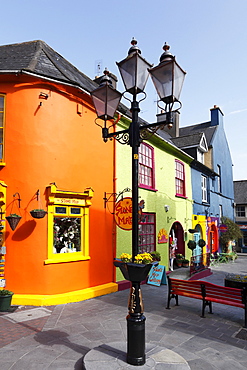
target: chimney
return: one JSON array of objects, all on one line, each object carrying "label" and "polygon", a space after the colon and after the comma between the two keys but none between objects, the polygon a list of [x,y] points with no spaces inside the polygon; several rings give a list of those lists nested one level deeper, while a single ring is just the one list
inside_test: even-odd
[{"label": "chimney", "polygon": [[[112,73],[110,72],[108,75],[110,78],[112,82],[113,88],[116,89],[118,80],[117,77],[118,76],[116,76]],[[99,76],[97,76],[95,77],[94,82],[96,82],[99,86],[100,84],[101,79],[104,75],[102,76],[97,77]]]},{"label": "chimney", "polygon": [[[166,125],[161,129],[166,132],[172,137],[179,137],[179,118],[180,112],[176,111],[172,112],[173,119],[173,123],[172,127],[170,127],[167,125]],[[161,113],[156,115],[157,119],[157,123],[163,123],[161,122],[165,120],[165,113]]]},{"label": "chimney", "polygon": [[223,118],[224,114],[222,112],[220,108],[215,105],[214,106],[211,110],[210,108],[211,114],[211,126],[222,125],[223,125]]}]

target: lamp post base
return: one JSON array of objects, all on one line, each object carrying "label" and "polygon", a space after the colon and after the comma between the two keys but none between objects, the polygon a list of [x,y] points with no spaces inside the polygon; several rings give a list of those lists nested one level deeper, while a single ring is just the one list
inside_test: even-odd
[{"label": "lamp post base", "polygon": [[139,317],[129,314],[126,319],[127,321],[127,363],[134,365],[140,366],[145,364],[146,360],[145,351],[145,324],[146,318],[142,313]]}]

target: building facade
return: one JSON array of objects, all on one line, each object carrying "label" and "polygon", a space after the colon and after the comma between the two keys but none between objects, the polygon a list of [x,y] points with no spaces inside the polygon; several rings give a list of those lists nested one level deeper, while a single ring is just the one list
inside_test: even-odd
[{"label": "building facade", "polygon": [[231,156],[223,124],[223,114],[219,108],[215,106],[210,111],[210,121],[203,123],[185,127],[179,128],[179,136],[173,138],[173,142],[179,147],[194,158],[191,164],[191,173],[193,204],[193,238],[197,243],[199,239],[203,239],[206,243],[202,250],[198,245],[195,254],[204,253],[214,253],[221,252],[221,247],[219,243],[221,219],[222,215],[234,220],[234,197],[233,184],[232,163]]},{"label": "building facade", "polygon": [[[159,130],[158,134],[151,136],[147,141],[143,141],[139,148],[139,200],[140,210],[139,233],[139,253],[157,251],[161,254],[161,265],[165,265],[167,270],[171,269],[171,250],[173,247],[175,255],[180,254],[190,259],[191,253],[187,246],[188,231],[192,226],[192,202],[191,171],[190,164],[193,159],[188,155],[177,147],[170,140],[166,133]],[[131,197],[131,148],[127,145],[122,145],[116,142],[116,185],[117,195],[126,199]],[[120,227],[117,227],[117,253],[118,258],[123,252],[131,254],[131,227],[125,227],[123,214],[116,207],[115,214],[115,218]],[[130,123],[119,121],[119,129],[123,129]],[[121,273],[117,271],[117,280],[119,283],[123,279]]]},{"label": "building facade", "polygon": [[243,238],[239,240],[238,239],[237,247],[237,251],[246,253],[247,251],[247,180],[242,180],[238,181],[234,181],[234,189],[235,211],[235,220],[243,234]]},{"label": "building facade", "polygon": [[[0,165],[1,209],[1,285],[14,292],[13,303],[38,305],[64,303],[83,299],[115,291],[113,259],[114,255],[112,232],[114,226],[112,216],[103,207],[104,191],[113,191],[113,173],[114,169],[113,150],[113,143],[104,144],[97,126],[94,123],[96,117],[89,92],[96,87],[95,83],[80,72],[60,55],[42,41],[34,41],[0,47],[0,96],[1,144]],[[35,209],[43,209],[47,214],[41,219],[33,218],[29,212]],[[11,213],[20,216],[18,225],[13,230],[8,220]]]}]

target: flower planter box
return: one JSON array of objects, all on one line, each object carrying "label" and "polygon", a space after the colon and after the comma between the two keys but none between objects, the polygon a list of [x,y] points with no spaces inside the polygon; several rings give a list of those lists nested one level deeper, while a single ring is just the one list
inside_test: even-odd
[{"label": "flower planter box", "polygon": [[157,266],[159,262],[155,262],[147,264],[140,264],[128,262],[123,262],[119,260],[115,260],[114,263],[115,266],[120,268],[121,271],[125,279],[130,281],[133,282],[141,282],[147,278],[148,274],[153,266]]},{"label": "flower planter box", "polygon": [[234,288],[241,289],[245,287],[247,287],[247,281],[245,282],[241,281],[237,281],[225,278],[225,287],[229,287]]}]

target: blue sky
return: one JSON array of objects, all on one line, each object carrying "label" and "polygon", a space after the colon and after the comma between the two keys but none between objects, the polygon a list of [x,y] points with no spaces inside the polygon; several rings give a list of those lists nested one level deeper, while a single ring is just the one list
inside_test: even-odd
[{"label": "blue sky", "polygon": [[[247,179],[247,142],[246,138],[247,110],[246,88],[247,84],[247,53],[246,49],[247,37],[247,0],[150,0],[107,0],[101,1],[69,0],[43,0],[39,2],[31,0],[9,0],[1,3],[0,44],[2,45],[40,39],[44,41],[89,77],[94,78],[97,73],[97,65],[99,61],[102,69],[106,67],[120,78],[115,62],[123,59],[127,54],[132,37],[136,38],[144,58],[156,65],[162,52],[162,47],[165,41],[171,46],[171,52],[175,55],[178,62],[187,73],[181,96],[182,108],[179,123],[183,126],[209,121],[210,109],[215,105],[219,106],[224,114],[224,125],[232,156],[234,180]],[[157,98],[150,79],[146,87],[147,99],[140,104],[142,118],[155,123],[157,110],[155,102]],[[120,81],[117,89],[123,89]],[[124,105],[129,103],[123,100]]]}]

